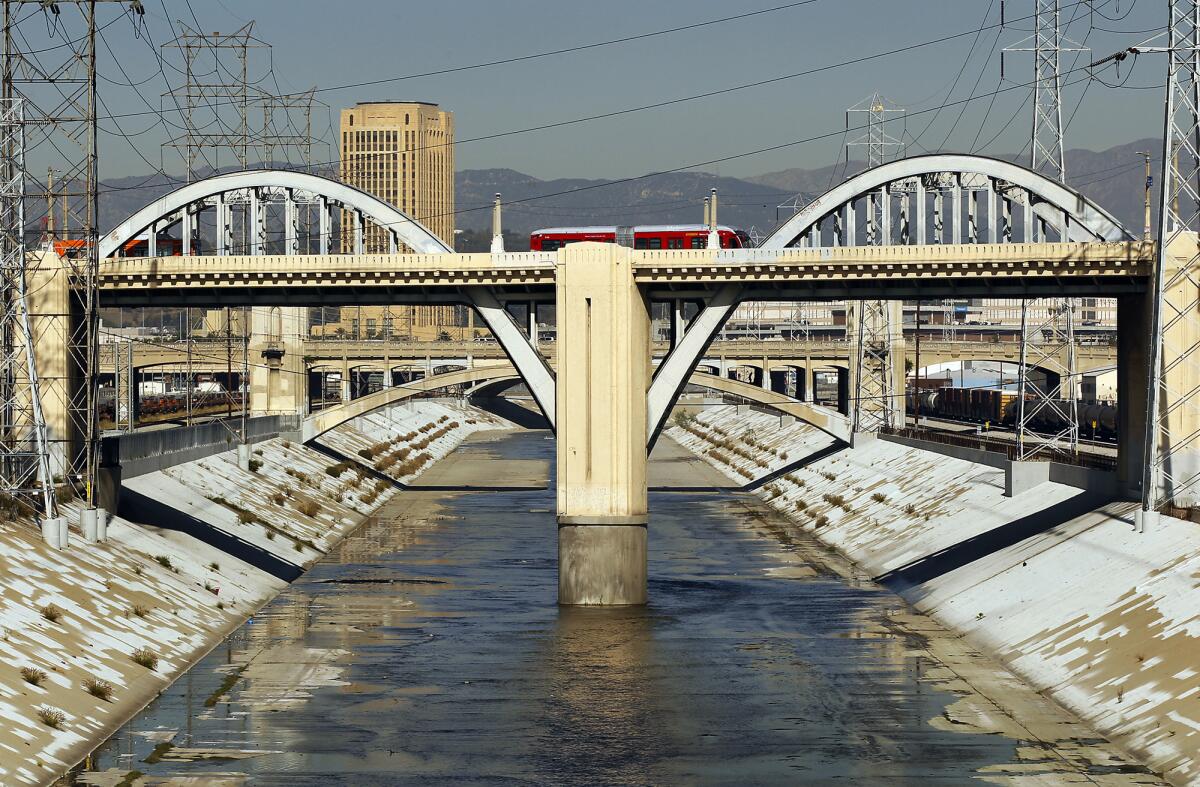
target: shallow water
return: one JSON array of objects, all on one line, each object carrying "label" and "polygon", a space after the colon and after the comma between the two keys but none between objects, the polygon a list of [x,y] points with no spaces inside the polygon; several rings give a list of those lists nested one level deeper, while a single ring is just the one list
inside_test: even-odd
[{"label": "shallow water", "polygon": [[[1017,741],[996,735],[941,731],[930,724],[957,698],[921,678],[931,666],[887,620],[902,604],[894,595],[868,583],[854,583],[797,562],[797,548],[769,535],[776,517],[752,497],[733,493],[652,493],[650,606],[636,609],[559,609],[556,605],[554,493],[540,491],[407,492],[248,622],[96,752],[92,771],[138,771],[152,776],[203,776],[205,783],[303,785],[426,783],[670,784],[681,783],[963,783],[985,766],[1015,762]],[[525,432],[459,449],[468,459],[553,459],[554,444],[539,432]],[[442,503],[436,515],[397,526],[394,516],[429,496]]]}]

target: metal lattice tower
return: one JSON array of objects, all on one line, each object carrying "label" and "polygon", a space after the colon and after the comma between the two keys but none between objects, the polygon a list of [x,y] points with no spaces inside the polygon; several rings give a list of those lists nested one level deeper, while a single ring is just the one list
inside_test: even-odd
[{"label": "metal lattice tower", "polygon": [[[74,308],[77,312],[68,341],[70,377],[67,393],[71,435],[62,436],[69,447],[75,435],[79,448],[66,455],[66,479],[91,510],[95,508],[95,481],[98,464],[99,434],[97,420],[99,315],[96,285],[98,262],[97,76],[96,69],[97,5],[114,4],[142,13],[139,0],[3,0],[3,96],[23,99],[25,150],[51,150],[61,165],[57,197],[62,201],[66,224],[55,233],[67,242],[66,262],[76,283]],[[53,30],[63,42],[36,51],[29,46],[29,30],[20,30],[22,25]],[[39,178],[26,171],[22,175],[26,190],[41,186]],[[75,30],[71,29],[73,19],[79,23]]]},{"label": "metal lattice tower", "polygon": [[[1031,168],[1065,184],[1066,174],[1060,62],[1062,52],[1083,52],[1088,50],[1064,37],[1061,24],[1060,0],[1034,0],[1033,34],[1003,50],[1001,57],[1001,78],[1005,74],[1004,55],[1013,52],[1032,52],[1034,61],[1033,110],[1031,141]],[[1003,26],[1006,4],[1001,0],[1001,23]]]},{"label": "metal lattice tower", "polygon": [[855,370],[855,384],[853,408],[853,428],[855,432],[878,432],[896,425],[896,415],[899,403],[894,371],[895,323],[891,301],[877,300],[865,300],[857,303]]},{"label": "metal lattice tower", "polygon": [[[1021,303],[1022,336],[1018,415],[1016,426],[1019,459],[1025,459],[1050,451],[1076,451],[1078,446],[1077,374],[1073,342],[1075,302],[1070,299],[1023,299]],[[1034,62],[1030,168],[1066,183],[1066,171],[1060,64],[1063,51],[1085,51],[1062,36],[1060,0],[1034,0],[1033,34],[1003,52],[1031,52]],[[1024,360],[1027,356],[1033,366],[1044,368],[1062,381],[1059,386],[1039,386],[1034,383]],[[1048,432],[1040,428],[1051,411],[1064,420],[1063,427]],[[1003,79],[1004,61],[1002,53],[1001,68]],[[1005,6],[1001,3],[1002,24]]]},{"label": "metal lattice tower", "polygon": [[904,158],[906,145],[900,138],[887,133],[886,126],[889,115],[904,115],[906,110],[893,104],[877,92],[846,110],[846,130],[852,129],[851,115],[863,114],[867,116],[864,135],[846,143],[848,161],[851,147],[865,147],[867,152],[866,161],[869,169],[878,166],[888,161],[888,150],[899,151],[891,158]]},{"label": "metal lattice tower", "polygon": [[[1079,435],[1075,349],[1072,314],[1074,306],[1069,299],[1041,299],[1036,301],[1023,301],[1021,313],[1021,349],[1020,353],[1017,446],[1018,459],[1046,458],[1056,452],[1077,452]],[[1029,374],[1032,368],[1042,369],[1046,374],[1045,383],[1039,387]]]},{"label": "metal lattice tower", "polygon": [[[863,300],[855,304],[854,328],[857,332],[855,354],[855,388],[853,392],[853,422],[855,432],[877,432],[894,426],[899,402],[895,377],[893,352],[895,342],[893,312],[889,300]],[[896,159],[905,156],[905,145],[901,139],[888,133],[886,127],[889,115],[904,115],[905,109],[890,103],[878,92],[846,110],[847,129],[851,128],[851,115],[866,114],[865,134],[847,143],[847,162],[852,147],[866,147],[868,169],[880,166],[889,159],[889,151],[896,150]],[[891,210],[892,193],[886,188],[867,197],[866,239],[867,245],[887,245],[892,241],[883,235],[891,222],[882,221],[883,213]]]},{"label": "metal lattice tower", "polygon": [[1159,203],[1158,245],[1152,305],[1152,332],[1146,427],[1142,511],[1155,511],[1170,507],[1196,507],[1200,485],[1200,468],[1196,460],[1200,431],[1193,428],[1200,416],[1200,387],[1195,380],[1200,362],[1200,253],[1194,233],[1200,232],[1200,3],[1195,0],[1169,0],[1169,38],[1162,176]]},{"label": "metal lattice tower", "polygon": [[196,178],[197,162],[201,160],[212,170],[220,167],[219,154],[209,160],[207,152],[231,151],[239,169],[247,168],[252,148],[257,148],[259,140],[251,131],[249,118],[250,108],[256,101],[249,83],[250,49],[270,49],[269,45],[253,36],[253,20],[234,33],[201,34],[180,23],[183,32],[175,39],[161,46],[162,50],[177,49],[182,53],[185,84],[163,94],[163,99],[170,99],[182,115],[183,133],[165,144],[179,151],[184,161],[189,183]]},{"label": "metal lattice tower", "polygon": [[5,497],[0,503],[40,509],[45,518],[55,517],[55,503],[47,442],[46,425],[42,410],[34,352],[34,338],[26,297],[24,125],[22,99],[0,98],[0,493]]}]

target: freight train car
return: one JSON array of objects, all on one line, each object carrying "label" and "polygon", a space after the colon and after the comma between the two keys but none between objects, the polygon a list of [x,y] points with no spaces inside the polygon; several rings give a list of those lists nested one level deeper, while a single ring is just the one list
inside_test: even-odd
[{"label": "freight train car", "polygon": [[[1003,427],[1015,428],[1019,414],[1019,398],[1016,392],[992,388],[968,388],[946,387],[935,390],[909,391],[906,397],[906,407],[909,415],[920,416]],[[1117,408],[1115,404],[1102,402],[1077,402],[1076,407],[1082,436],[1108,440],[1115,439],[1117,432]],[[1059,400],[1059,407],[1042,407],[1035,413],[1031,427],[1039,431],[1055,432],[1063,426],[1061,413],[1068,411],[1069,403]]]}]

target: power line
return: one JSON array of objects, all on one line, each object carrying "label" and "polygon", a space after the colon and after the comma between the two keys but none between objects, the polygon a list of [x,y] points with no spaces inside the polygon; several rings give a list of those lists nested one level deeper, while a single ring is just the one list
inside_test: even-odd
[{"label": "power line", "polygon": [[[731,93],[822,73],[849,66],[889,57],[972,35],[976,35],[982,30],[998,28],[999,23],[991,25],[947,35],[925,41],[787,74],[687,96],[591,115],[471,138],[435,143],[414,148],[412,152],[491,140],[611,118],[723,95]],[[944,102],[932,112],[937,113],[949,106],[955,106],[962,102]],[[339,161],[313,163],[313,167],[336,166]],[[132,190],[140,187],[116,187],[105,190],[110,191]],[[362,158],[391,155],[386,153],[365,153]],[[147,114],[139,112],[119,115],[125,117]],[[1090,0],[1079,0],[1072,5],[1079,5]],[[924,110],[910,114],[919,115],[932,110]],[[173,177],[162,173],[167,178]]]}]

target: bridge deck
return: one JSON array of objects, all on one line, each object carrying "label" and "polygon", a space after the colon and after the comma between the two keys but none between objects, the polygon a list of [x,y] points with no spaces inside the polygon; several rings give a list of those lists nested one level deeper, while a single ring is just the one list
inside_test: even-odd
[{"label": "bridge deck", "polygon": [[[1075,286],[1093,294],[1100,288],[1110,291],[1149,276],[1155,245],[1141,241],[1112,243],[962,244],[816,249],[631,251],[636,280],[645,287],[675,287],[735,282],[776,286],[782,284],[807,286],[812,297],[819,297],[821,288],[834,292],[849,285],[891,286],[952,284],[957,291],[992,292],[998,284],[1021,282],[1024,287],[1049,286],[1058,291]],[[257,303],[306,304],[384,301],[441,302],[455,300],[457,287],[480,286],[546,291],[554,286],[557,253],[529,252],[499,254],[419,254],[204,256],[108,259],[101,266],[99,283],[105,305],[135,305],[139,303]]]}]

